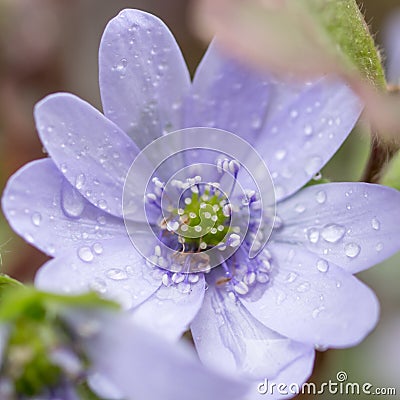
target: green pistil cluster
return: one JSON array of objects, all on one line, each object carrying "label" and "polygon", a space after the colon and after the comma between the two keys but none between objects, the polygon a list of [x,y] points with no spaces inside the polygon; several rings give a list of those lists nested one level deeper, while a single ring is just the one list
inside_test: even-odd
[{"label": "green pistil cluster", "polygon": [[226,210],[227,199],[218,191],[212,194],[206,189],[202,195],[194,191],[191,196],[184,199],[185,207],[174,211],[179,215],[179,227],[174,231],[181,238],[181,242],[197,245],[198,249],[203,250],[217,245],[223,241],[230,228],[230,217]]}]

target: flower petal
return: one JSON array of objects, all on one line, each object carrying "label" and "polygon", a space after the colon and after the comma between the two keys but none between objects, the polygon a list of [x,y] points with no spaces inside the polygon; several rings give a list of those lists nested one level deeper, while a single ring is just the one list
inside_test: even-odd
[{"label": "flower petal", "polygon": [[99,63],[100,85],[103,106],[105,115],[114,122],[131,137],[141,149],[153,140],[162,135],[164,131],[171,131],[181,128],[181,103],[190,85],[189,73],[181,52],[173,36],[165,24],[155,16],[142,11],[126,9],[108,23],[102,38],[99,54]]},{"label": "flower petal", "polygon": [[139,325],[148,329],[156,333],[162,332],[163,337],[173,340],[178,340],[187,329],[190,323],[198,312],[203,302],[205,287],[205,283],[204,276],[200,275],[199,281],[188,286],[185,282],[167,287],[163,285],[148,299],[137,308],[133,310],[132,316],[134,321]]},{"label": "flower petal", "polygon": [[347,137],[358,119],[362,108],[359,100],[344,83],[325,77],[315,81],[302,84],[291,81],[277,81],[239,64],[221,53],[214,42],[207,52],[195,75],[191,94],[186,111],[185,126],[210,126],[230,131],[241,136],[254,146],[264,158],[274,181],[278,199],[289,196],[306,183],[317,172],[323,167]]},{"label": "flower petal", "polygon": [[383,186],[364,183],[328,183],[330,184],[315,185],[302,190],[294,196],[278,204],[277,212],[283,221],[283,227],[272,235],[273,240],[291,243],[296,247],[305,246],[308,250],[341,267],[352,273],[356,273],[382,261],[396,252],[400,250],[400,191]]},{"label": "flower petal", "polygon": [[251,390],[245,400],[260,400],[265,399],[276,400],[287,399],[295,397],[296,390],[308,379],[312,372],[314,363],[315,351],[312,350],[303,356],[297,359],[286,368],[280,372],[280,373],[275,379],[267,379],[262,382],[257,382],[257,390]]},{"label": "flower petal", "polygon": [[107,241],[116,237],[124,239],[128,237],[123,220],[105,213],[90,203],[64,178],[51,159],[41,159],[28,164],[22,168],[10,178],[3,194],[2,203],[4,213],[13,229],[30,243],[51,256],[58,255],[68,249],[76,249],[83,245],[91,246],[99,242],[103,247]]},{"label": "flower petal", "polygon": [[385,46],[387,58],[387,78],[388,82],[394,85],[400,85],[400,12],[396,11],[390,18],[387,24],[385,31]]},{"label": "flower petal", "polygon": [[356,278],[347,272],[333,264],[325,261],[304,249],[286,244],[270,243],[268,247],[272,254],[273,260],[273,269],[271,273],[271,281],[264,285],[260,285],[247,296],[242,298],[242,302],[254,317],[270,328],[283,335],[298,341],[306,343],[332,347],[345,347],[357,344],[373,329],[377,322],[379,311],[379,304],[373,292]]},{"label": "flower petal", "polygon": [[263,325],[252,316],[240,302],[229,298],[224,287],[217,287],[211,284],[205,295],[204,304],[191,326],[193,337],[201,360],[207,365],[233,373],[240,373],[253,380],[266,377],[271,378],[276,376],[280,371],[297,358],[312,350],[313,346],[297,343],[278,334]]},{"label": "flower petal", "polygon": [[240,381],[205,368],[197,359],[190,348],[182,345],[174,345],[151,332],[147,332],[129,320],[120,318],[120,320],[111,320],[101,331],[98,337],[92,338],[88,341],[88,349],[95,369],[112,382],[123,392],[126,398],[153,400],[189,400],[242,400],[249,386]]},{"label": "flower petal", "polygon": [[64,254],[44,264],[39,270],[35,278],[35,285],[42,290],[59,293],[82,293],[91,290],[95,290],[105,297],[119,302],[126,310],[138,305],[151,296],[161,284],[161,280],[155,275],[152,267],[147,266],[144,259],[135,249],[128,238],[120,238],[115,241],[111,241],[98,252],[94,247],[82,246],[77,251]]},{"label": "flower petal", "polygon": [[105,211],[117,216],[122,216],[122,195],[124,182],[129,169],[139,150],[124,132],[86,102],[71,94],[61,93],[47,97],[35,106],[35,118],[40,138],[56,165],[72,185],[93,204]]}]

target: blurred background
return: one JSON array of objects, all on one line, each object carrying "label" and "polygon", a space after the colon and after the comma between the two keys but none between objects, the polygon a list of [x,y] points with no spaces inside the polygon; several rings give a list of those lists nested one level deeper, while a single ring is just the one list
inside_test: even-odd
[{"label": "blurred background", "polygon": [[[181,47],[192,75],[207,46],[195,37],[188,14],[190,2],[186,0],[145,0],[141,1],[129,0],[0,0],[0,192],[10,175],[27,162],[45,156],[36,132],[32,115],[34,104],[47,94],[60,91],[71,91],[101,109],[97,77],[97,52],[102,32],[108,20],[124,8],[139,8],[155,14],[162,18],[169,26]],[[345,371],[352,382],[369,382],[376,387],[397,387],[397,397],[376,396],[382,399],[400,398],[400,254],[360,275],[361,279],[373,288],[380,300],[382,312],[381,320],[375,331],[359,346],[346,350],[332,350],[318,354],[317,362],[311,381],[316,382],[335,380],[338,371]],[[0,214],[0,259],[2,271],[27,282],[31,280],[37,268],[46,260],[45,256],[24,242],[11,231],[2,214]],[[356,129],[322,173],[324,177],[337,181],[359,180],[368,157],[369,145],[368,136]],[[400,5],[400,0],[365,0],[360,4],[378,44],[381,44],[381,34],[385,19]],[[399,175],[400,163],[391,167],[386,183],[400,185],[394,179]],[[330,399],[329,395],[324,394],[323,399]],[[309,399],[315,398],[308,395],[303,397]],[[341,398],[337,395],[331,398]]]}]

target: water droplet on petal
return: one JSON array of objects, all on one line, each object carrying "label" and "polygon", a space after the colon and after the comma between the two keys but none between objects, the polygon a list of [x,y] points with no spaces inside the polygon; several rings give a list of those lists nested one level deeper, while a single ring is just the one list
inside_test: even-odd
[{"label": "water droplet on petal", "polygon": [[76,178],[75,182],[75,186],[78,190],[82,189],[84,185],[86,180],[86,176],[83,174],[79,174]]},{"label": "water droplet on petal", "polygon": [[102,254],[103,250],[103,246],[99,243],[95,243],[92,247],[93,250],[95,254],[99,255]]},{"label": "water droplet on petal", "polygon": [[33,213],[31,217],[32,223],[33,225],[38,227],[39,226],[40,226],[42,219],[42,217],[40,213],[36,212],[34,213]]},{"label": "water droplet on petal", "polygon": [[346,231],[345,227],[342,226],[337,224],[329,224],[324,227],[321,233],[321,235],[325,241],[329,242],[330,243],[335,243],[342,239]]},{"label": "water droplet on petal", "polygon": [[304,127],[304,131],[305,135],[309,136],[310,135],[313,133],[313,129],[311,125],[307,125]]},{"label": "water droplet on petal", "polygon": [[319,307],[313,310],[312,315],[312,316],[314,319],[318,317],[320,314],[320,313],[326,308],[322,306],[320,307]]},{"label": "water droplet on petal", "polygon": [[318,191],[316,195],[316,201],[320,204],[326,203],[325,202],[327,198],[326,192],[322,190],[320,191]]},{"label": "water droplet on petal", "polygon": [[297,279],[298,275],[298,274],[294,272],[290,272],[287,276],[286,278],[286,282],[291,283],[292,283]]},{"label": "water droplet on petal", "polygon": [[85,246],[78,248],[78,255],[81,260],[85,262],[90,262],[93,260],[94,256],[90,247]]},{"label": "water droplet on petal", "polygon": [[297,204],[295,207],[295,211],[299,213],[303,213],[305,211],[306,207],[302,204]]},{"label": "water droplet on petal", "polygon": [[379,230],[380,228],[380,222],[377,218],[373,218],[371,222],[372,228],[375,230]]},{"label": "water droplet on petal", "polygon": [[60,165],[60,169],[63,174],[65,174],[68,170],[67,164],[64,163]]},{"label": "water droplet on petal", "polygon": [[318,242],[320,235],[319,230],[315,228],[311,228],[307,230],[307,237],[310,242],[314,244]]},{"label": "water droplet on petal", "polygon": [[79,218],[84,211],[85,205],[84,199],[80,193],[73,187],[69,183],[65,183],[62,188],[61,195],[61,206],[64,213],[67,217],[74,218]]},{"label": "water droplet on petal", "polygon": [[283,160],[285,158],[286,154],[286,150],[285,150],[281,149],[283,150],[278,150],[275,154],[275,158],[278,160]]},{"label": "water droplet on petal", "polygon": [[346,256],[350,258],[354,258],[358,256],[361,250],[360,246],[358,244],[354,243],[347,243],[345,247],[345,252]]},{"label": "water droplet on petal", "polygon": [[127,272],[123,270],[118,268],[111,268],[106,272],[106,276],[111,279],[119,281],[120,280],[124,280],[128,278]]},{"label": "water droplet on petal", "polygon": [[98,207],[103,210],[105,210],[107,208],[107,204],[106,200],[102,199],[101,198],[98,202]]},{"label": "water droplet on petal", "polygon": [[379,252],[383,250],[383,246],[384,247],[382,242],[380,242],[376,244],[375,248],[377,252]]},{"label": "water droplet on petal", "polygon": [[327,272],[329,268],[329,265],[327,261],[323,259],[319,259],[316,264],[318,271],[322,272],[323,273]]},{"label": "water droplet on petal", "polygon": [[301,293],[305,293],[306,292],[309,290],[311,286],[309,282],[305,282],[301,283],[297,288],[297,291]]}]

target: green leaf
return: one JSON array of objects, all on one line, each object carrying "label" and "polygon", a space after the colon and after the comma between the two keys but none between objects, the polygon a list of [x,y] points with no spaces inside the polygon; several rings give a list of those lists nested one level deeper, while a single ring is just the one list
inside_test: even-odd
[{"label": "green leaf", "polygon": [[390,164],[386,174],[382,183],[385,185],[392,187],[398,190],[400,190],[400,154],[397,154],[397,155]]},{"label": "green leaf", "polygon": [[40,319],[49,314],[55,315],[62,312],[66,309],[71,308],[101,308],[118,310],[119,306],[113,302],[102,298],[94,292],[86,293],[81,295],[69,296],[39,291],[32,287],[28,287],[20,286],[17,290],[7,291],[0,306],[0,321],[7,322],[25,316],[29,318]]},{"label": "green leaf", "polygon": [[2,300],[5,293],[6,292],[15,288],[16,289],[23,287],[22,283],[16,280],[5,274],[0,274],[0,301]]},{"label": "green leaf", "polygon": [[384,72],[379,53],[376,48],[368,27],[360,10],[355,0],[301,0],[307,6],[314,16],[314,20],[319,23],[331,41],[348,59],[363,75],[371,83],[380,88],[386,88],[386,84]]}]

